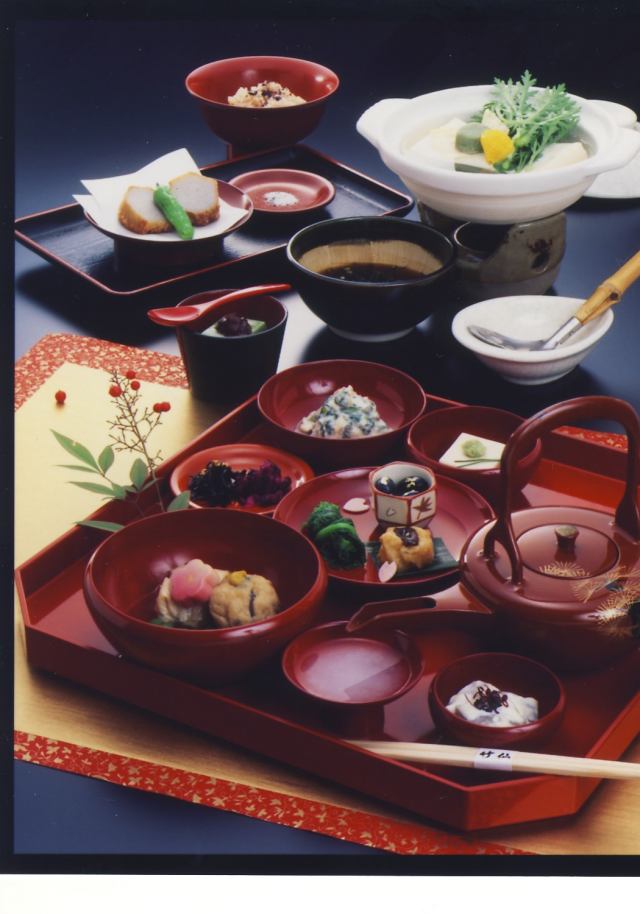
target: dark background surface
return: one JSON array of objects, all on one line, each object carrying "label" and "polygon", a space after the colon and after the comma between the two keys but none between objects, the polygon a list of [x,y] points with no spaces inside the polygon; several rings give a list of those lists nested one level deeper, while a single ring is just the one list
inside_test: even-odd
[{"label": "dark background surface", "polygon": [[[183,86],[186,73],[212,59],[248,54],[280,54],[317,60],[338,72],[342,85],[308,144],[395,187],[403,188],[353,126],[361,111],[382,97],[407,97],[455,85],[491,82],[494,76],[517,76],[528,66],[543,85],[564,81],[577,96],[609,99],[640,109],[640,80],[637,53],[640,18],[637,3],[572,3],[451,3],[321,4],[262,4],[260,14],[249,4],[233,4],[234,19],[202,13],[183,19],[189,4],[160,22],[135,18],[130,5],[125,19],[77,18],[80,4],[70,4],[72,19],[45,20],[47,4],[38,5],[34,18],[18,20],[15,32],[15,215],[21,216],[70,202],[72,193],[83,192],[79,180],[129,172],[168,151],[185,145],[200,166],[224,158],[225,148],[208,130]],[[239,853],[366,853],[340,842],[181,803],[18,763],[15,787],[15,851],[22,853]],[[577,371],[551,385],[526,389],[500,381],[454,345],[449,332],[451,305],[399,343],[363,346],[338,339],[313,316],[294,293],[283,298],[291,311],[280,367],[315,358],[353,357],[393,363],[419,376],[427,391],[463,401],[501,406],[527,415],[550,403],[585,393],[612,393],[639,405],[640,286],[629,291],[617,309],[613,328]],[[174,335],[147,322],[148,307],[175,303],[189,292],[213,287],[209,284],[136,299],[111,298],[17,245],[15,299],[16,358],[47,332],[70,332],[176,353]],[[569,210],[566,254],[553,292],[585,297],[637,249],[640,238],[640,203],[583,201]],[[281,278],[284,259],[218,275],[217,286],[239,286]]]}]

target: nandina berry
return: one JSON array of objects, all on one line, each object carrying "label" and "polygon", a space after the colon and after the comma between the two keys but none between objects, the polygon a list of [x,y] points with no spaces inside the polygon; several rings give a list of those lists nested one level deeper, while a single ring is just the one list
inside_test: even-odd
[{"label": "nandina berry", "polygon": [[133,390],[137,391],[140,387],[140,382],[136,380],[133,380],[130,385],[132,390]]},{"label": "nandina berry", "polygon": [[55,399],[57,403],[61,405],[65,403],[66,397],[66,392],[62,390],[58,390],[55,394]]},{"label": "nandina berry", "polygon": [[153,406],[153,411],[157,413],[159,413],[163,411],[163,404],[161,403],[155,403]]},{"label": "nandina berry", "polygon": [[130,380],[135,378],[137,376],[136,375],[135,371],[131,370],[127,370],[126,373],[126,378]]},{"label": "nandina berry", "polygon": [[109,391],[110,396],[117,397],[121,396],[122,392],[122,388],[118,384],[114,384],[110,386]]},{"label": "nandina berry", "polygon": [[168,401],[164,401],[160,404],[163,412],[167,412],[171,410],[171,405]]}]

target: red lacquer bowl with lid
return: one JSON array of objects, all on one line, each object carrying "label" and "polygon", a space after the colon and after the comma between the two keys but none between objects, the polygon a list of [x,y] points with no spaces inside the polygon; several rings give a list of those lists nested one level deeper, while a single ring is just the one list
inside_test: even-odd
[{"label": "red lacquer bowl with lid", "polygon": [[[208,508],[156,514],[128,525],[103,541],[90,558],[85,572],[84,592],[92,617],[104,635],[122,654],[150,667],[212,686],[242,678],[276,653],[294,637],[314,623],[328,584],[324,565],[314,546],[300,533],[269,517],[223,509]],[[175,568],[197,557],[215,568],[261,574],[273,582],[282,608],[276,615],[246,625],[224,628],[191,629],[166,627],[152,623],[157,592],[163,579]]]}]

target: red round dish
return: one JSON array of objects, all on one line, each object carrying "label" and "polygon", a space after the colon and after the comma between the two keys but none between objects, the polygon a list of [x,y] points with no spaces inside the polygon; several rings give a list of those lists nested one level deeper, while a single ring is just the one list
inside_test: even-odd
[{"label": "red round dish", "polygon": [[312,698],[332,705],[351,706],[381,705],[399,697],[415,684],[421,676],[424,664],[422,656],[414,642],[402,632],[392,630],[364,636],[350,635],[345,631],[346,623],[341,621],[325,624],[305,631],[290,643],[283,654],[282,669],[288,680],[299,690]]},{"label": "red round dish", "polygon": [[[303,212],[325,206],[335,197],[335,186],[325,178],[310,172],[292,169],[264,169],[245,173],[232,179],[229,183],[241,190],[251,199],[255,211],[283,214]],[[271,201],[268,194],[285,194],[295,196],[295,202],[280,203]]]},{"label": "red round dish", "polygon": [[[564,712],[565,702],[564,688],[553,672],[542,664],[529,658],[509,653],[490,652],[463,656],[439,671],[432,681],[429,696],[430,705],[434,721],[451,736],[463,743],[474,746],[504,748],[519,745],[533,746],[542,743],[560,724]],[[475,680],[481,680],[493,684],[496,688],[523,696],[536,698],[539,704],[539,719],[530,723],[520,726],[492,727],[465,720],[447,709],[446,705],[454,694]]]},{"label": "red round dish", "polygon": [[[378,524],[371,502],[369,475],[373,467],[365,467],[341,470],[317,477],[286,495],[277,506],[274,517],[299,531],[319,501],[330,501],[341,507],[352,498],[366,498],[370,506],[366,512],[356,514],[343,511],[344,516],[351,518],[361,539],[366,542],[377,538],[383,529]],[[494,517],[492,510],[481,496],[461,483],[443,477],[438,480],[438,509],[429,527],[434,537],[442,538],[453,557],[458,559],[464,544],[471,534]],[[396,577],[385,583],[379,580],[377,567],[369,555],[366,564],[362,568],[344,570],[327,567],[328,577],[353,584],[384,589],[421,585],[455,574],[454,568],[429,573],[427,568],[424,573]]]},{"label": "red round dish", "polygon": [[[271,425],[278,444],[308,460],[315,467],[321,466],[334,468],[383,463],[391,454],[409,425],[422,414],[426,404],[426,396],[420,384],[407,374],[389,366],[366,361],[348,360],[328,360],[300,364],[278,373],[265,382],[258,394],[257,405],[262,415]],[[380,415],[391,429],[382,434],[359,438],[341,439],[314,437],[295,431],[299,421],[322,404],[327,397],[339,388],[351,384],[356,392],[369,398],[375,402]]]},{"label": "red round dish", "polygon": [[[293,144],[307,136],[317,125],[322,117],[327,100],[339,87],[339,79],[335,73],[322,65],[302,59],[277,56],[244,56],[210,62],[192,71],[185,79],[187,91],[198,101],[204,118],[212,132],[228,143],[243,149],[262,149]],[[243,86],[248,88],[265,80],[276,81],[295,94],[305,99],[305,103],[278,108],[254,108],[231,106],[227,99]]]},{"label": "red round dish", "polygon": [[[279,467],[282,476],[291,478],[291,491],[315,476],[311,467],[299,458],[286,452],[260,444],[239,443],[219,446],[195,452],[177,465],[170,476],[169,484],[172,491],[176,496],[188,488],[189,479],[203,469],[212,461],[219,461],[227,464],[234,470],[246,469],[251,470],[258,469],[265,461],[269,461]],[[274,505],[266,506],[231,504],[229,508],[256,514],[271,514],[275,509]],[[190,506],[196,508],[206,508],[206,504],[195,501],[189,501]]]},{"label": "red round dish", "polygon": [[[155,514],[133,523],[107,537],[94,552],[86,567],[83,592],[92,616],[100,631],[122,654],[152,668],[212,685],[240,679],[280,650],[295,636],[315,623],[327,585],[325,566],[315,548],[303,535],[270,518],[237,511],[211,508]],[[243,568],[272,580],[283,608],[276,615],[243,626],[194,630],[157,625],[150,622],[155,614],[155,597],[162,580],[173,569],[197,557],[217,568],[233,570]]]}]

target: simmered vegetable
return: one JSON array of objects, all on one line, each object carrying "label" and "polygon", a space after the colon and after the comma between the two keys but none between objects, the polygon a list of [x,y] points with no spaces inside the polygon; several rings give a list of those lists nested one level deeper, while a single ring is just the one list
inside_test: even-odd
[{"label": "simmered vegetable", "polygon": [[361,567],[366,562],[366,551],[365,546],[359,536],[351,519],[342,517],[338,506],[329,502],[320,502],[314,509],[302,528],[315,544],[323,557],[331,567],[346,569]]}]

